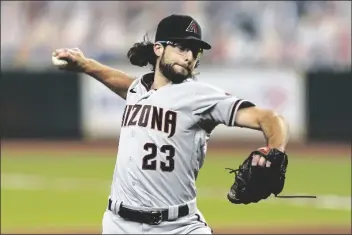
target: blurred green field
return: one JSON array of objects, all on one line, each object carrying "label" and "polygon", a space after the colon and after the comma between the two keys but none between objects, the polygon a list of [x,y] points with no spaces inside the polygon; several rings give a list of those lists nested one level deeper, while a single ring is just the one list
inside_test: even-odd
[{"label": "blurred green field", "polygon": [[[65,153],[65,157],[59,157],[59,153],[44,154],[39,151],[33,151],[26,153],[5,152],[1,155],[1,233],[19,230],[51,227],[65,228],[84,227],[95,228],[100,231],[102,215],[106,207],[115,160],[114,156],[107,156],[103,153]],[[254,219],[256,226],[291,226],[297,225],[301,226],[314,224],[319,225],[349,225],[351,218],[351,164],[350,159],[344,158],[335,159],[320,158],[316,156],[290,156],[286,187],[282,195],[306,194],[317,195],[318,199],[279,199],[273,198],[258,204],[242,206],[230,204],[226,198],[226,193],[232,182],[232,176],[223,168],[228,167],[236,168],[244,158],[243,156],[217,155],[208,155],[204,167],[200,172],[197,184],[199,192],[198,205],[210,226],[214,228],[253,225]]]}]

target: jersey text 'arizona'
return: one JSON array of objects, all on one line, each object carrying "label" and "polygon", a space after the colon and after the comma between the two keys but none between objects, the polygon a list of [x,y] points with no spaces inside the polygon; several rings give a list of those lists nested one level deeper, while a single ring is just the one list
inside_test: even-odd
[{"label": "jersey text 'arizona'", "polygon": [[135,105],[126,105],[123,115],[122,120],[122,127],[129,126],[135,126],[146,127],[167,133],[169,138],[175,134],[176,127],[177,113],[173,111],[169,110],[165,110],[162,108],[150,105],[143,105],[137,104]]}]

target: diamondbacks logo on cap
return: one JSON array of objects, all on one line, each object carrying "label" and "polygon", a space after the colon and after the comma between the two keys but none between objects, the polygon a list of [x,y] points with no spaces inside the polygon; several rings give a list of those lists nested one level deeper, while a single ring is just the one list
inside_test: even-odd
[{"label": "diamondbacks logo on cap", "polygon": [[190,32],[197,34],[198,34],[198,28],[196,23],[193,19],[185,31]]}]

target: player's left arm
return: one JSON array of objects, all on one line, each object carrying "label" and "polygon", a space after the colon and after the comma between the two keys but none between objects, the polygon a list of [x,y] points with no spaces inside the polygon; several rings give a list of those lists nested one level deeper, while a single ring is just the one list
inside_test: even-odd
[{"label": "player's left arm", "polygon": [[228,126],[236,126],[253,129],[261,130],[266,138],[267,142],[267,147],[276,148],[281,151],[285,151],[286,145],[288,141],[288,127],[287,123],[282,116],[271,110],[263,109],[257,106],[253,103],[247,100],[241,99],[225,92],[221,89],[198,82],[196,87],[194,99],[193,98],[194,114],[197,116],[210,121],[216,125],[221,124]]},{"label": "player's left arm", "polygon": [[249,107],[239,108],[235,116],[235,125],[240,127],[253,129],[257,130],[262,131],[267,141],[267,146],[271,148],[276,148],[284,153],[289,137],[289,127],[287,122],[284,117],[271,110],[261,108],[256,106]]}]

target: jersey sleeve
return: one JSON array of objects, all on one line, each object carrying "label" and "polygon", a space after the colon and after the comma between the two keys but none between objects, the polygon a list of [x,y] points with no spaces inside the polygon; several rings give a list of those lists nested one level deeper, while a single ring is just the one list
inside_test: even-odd
[{"label": "jersey sleeve", "polygon": [[235,119],[237,111],[242,108],[247,107],[256,106],[252,102],[235,96],[230,94],[223,90],[213,86],[205,84],[203,84],[196,88],[195,94],[193,114],[203,123],[206,122],[211,123],[215,126],[219,124],[223,124],[227,126],[236,126]]}]

